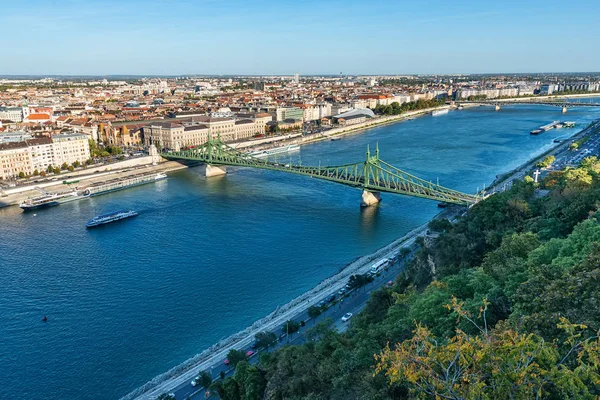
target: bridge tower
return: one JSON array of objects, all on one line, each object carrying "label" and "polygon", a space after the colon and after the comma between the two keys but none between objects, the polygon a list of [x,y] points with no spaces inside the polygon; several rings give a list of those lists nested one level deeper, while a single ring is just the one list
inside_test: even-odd
[{"label": "bridge tower", "polygon": [[[373,158],[371,155],[369,146],[367,146],[366,158],[364,172],[364,183],[367,184],[373,175],[371,168],[372,163],[378,163],[379,157],[379,151],[378,144],[377,142],[375,155]],[[375,205],[381,202],[381,197],[380,192],[376,191],[370,191],[366,189],[363,189],[360,206],[365,207]]]},{"label": "bridge tower", "polygon": [[[212,161],[214,156],[218,156],[218,154],[213,154],[214,151],[212,146],[208,146],[208,159],[206,163],[205,176],[208,177],[220,176],[226,174],[226,165],[213,165],[209,162]],[[221,143],[220,138],[220,132],[217,132],[218,140],[217,138],[217,143]],[[217,151],[221,149],[219,148]],[[210,142],[210,137],[209,140]]]}]

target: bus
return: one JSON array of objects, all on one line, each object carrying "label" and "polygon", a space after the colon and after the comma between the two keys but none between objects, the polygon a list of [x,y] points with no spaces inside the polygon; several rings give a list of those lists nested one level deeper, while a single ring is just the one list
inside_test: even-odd
[{"label": "bus", "polygon": [[390,259],[385,258],[378,261],[371,266],[370,271],[371,274],[375,274],[379,273],[382,269],[390,265]]}]

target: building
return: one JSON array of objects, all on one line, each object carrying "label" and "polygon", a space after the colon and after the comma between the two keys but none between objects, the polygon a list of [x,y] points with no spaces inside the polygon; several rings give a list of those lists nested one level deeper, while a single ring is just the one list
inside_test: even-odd
[{"label": "building", "polygon": [[86,135],[73,133],[61,134],[50,137],[42,137],[28,138],[22,141],[0,143],[0,179],[9,179],[17,177],[22,172],[26,175],[31,175],[36,170],[41,171],[46,170],[49,166],[58,167],[65,163],[71,165],[76,162],[83,163],[90,158],[89,143]]},{"label": "building", "polygon": [[52,144],[51,142],[53,156],[52,161],[52,166],[59,166],[65,163],[69,165],[73,164],[76,161],[83,163],[90,158],[89,140],[86,134],[68,133],[66,134],[58,134],[52,136]]},{"label": "building", "polygon": [[352,115],[350,116],[337,118],[337,121],[340,126],[346,126],[358,124],[366,122],[367,117],[364,115]]},{"label": "building", "polygon": [[304,116],[303,110],[297,107],[278,107],[276,110],[276,121],[283,121],[287,119],[291,119],[298,120],[302,121]]},{"label": "building", "polygon": [[22,172],[28,175],[33,173],[31,158],[26,142],[10,142],[8,143],[0,143],[0,179],[4,180],[18,177],[20,172]]},{"label": "building", "polygon": [[13,122],[22,122],[24,118],[23,108],[19,107],[0,107],[0,120],[7,120]]},{"label": "building", "polygon": [[201,145],[209,139],[218,137],[225,142],[230,142],[247,139],[265,133],[265,126],[273,117],[269,114],[257,114],[255,118],[214,118],[206,116],[201,116],[193,117],[189,120],[173,122],[155,122],[144,127],[144,141],[146,146],[153,144],[161,149],[167,149],[178,150],[185,147]]}]

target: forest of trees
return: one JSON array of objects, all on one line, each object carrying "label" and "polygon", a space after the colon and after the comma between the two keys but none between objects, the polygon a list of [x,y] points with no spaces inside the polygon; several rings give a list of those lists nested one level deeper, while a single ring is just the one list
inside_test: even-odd
[{"label": "forest of trees", "polygon": [[515,183],[510,190],[492,196],[474,206],[456,222],[437,221],[430,224],[430,229],[440,231],[439,237],[430,246],[421,241],[421,247],[411,264],[393,285],[373,292],[365,310],[355,317],[349,330],[342,334],[333,331],[324,323],[314,326],[307,335],[312,339],[304,345],[284,347],[272,353],[263,353],[257,366],[239,361],[234,376],[214,383],[212,388],[225,400],[426,399],[591,399],[600,397],[600,343],[598,337],[600,326],[600,161],[591,156],[578,167],[549,175],[538,187],[530,180]]}]

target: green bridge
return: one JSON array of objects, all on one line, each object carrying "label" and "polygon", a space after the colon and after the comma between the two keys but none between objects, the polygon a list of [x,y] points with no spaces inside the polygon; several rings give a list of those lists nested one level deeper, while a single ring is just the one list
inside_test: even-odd
[{"label": "green bridge", "polygon": [[381,199],[380,192],[385,192],[424,198],[446,203],[470,206],[483,199],[483,195],[472,195],[449,189],[411,175],[379,159],[379,151],[378,146],[373,156],[367,147],[366,160],[358,163],[336,166],[307,166],[286,164],[260,159],[230,147],[218,139],[211,139],[207,143],[187,150],[162,152],[161,156],[169,160],[181,160],[202,162],[207,165],[206,176],[222,175],[226,173],[225,166],[231,166],[250,167],[302,175],[363,189],[362,201],[361,205],[366,206],[378,203]]}]

